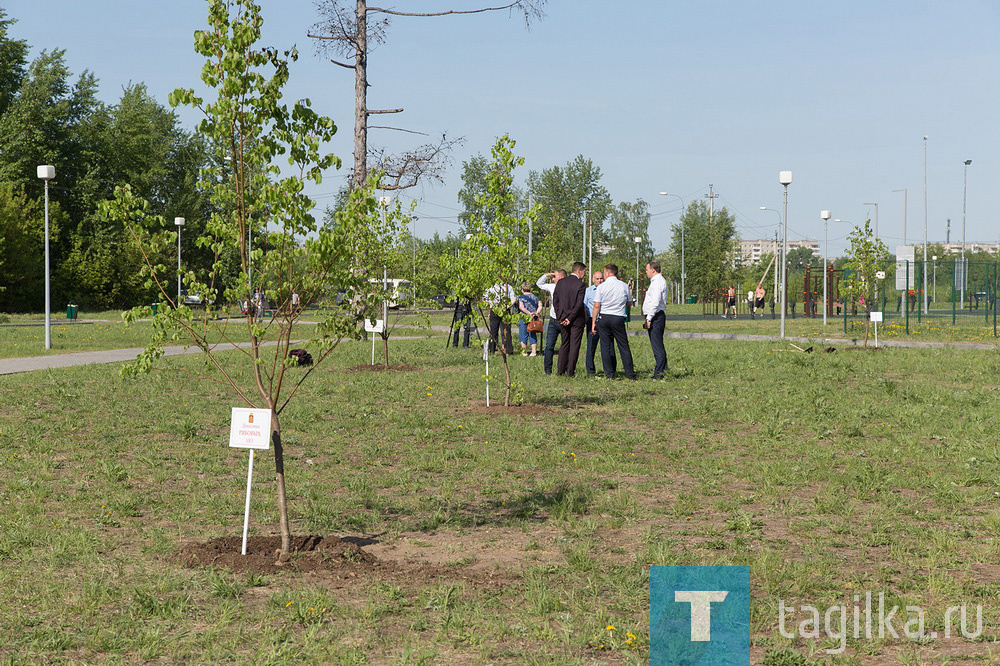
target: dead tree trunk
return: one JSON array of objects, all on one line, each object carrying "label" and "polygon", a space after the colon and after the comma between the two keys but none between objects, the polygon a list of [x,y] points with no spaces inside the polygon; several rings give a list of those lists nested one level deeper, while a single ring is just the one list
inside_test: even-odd
[{"label": "dead tree trunk", "polygon": [[355,95],[356,105],[354,137],[354,165],[352,189],[361,189],[365,185],[367,178],[367,121],[368,117],[367,102],[367,13],[366,0],[357,0],[356,16],[357,28],[355,37],[357,46],[355,58]]}]

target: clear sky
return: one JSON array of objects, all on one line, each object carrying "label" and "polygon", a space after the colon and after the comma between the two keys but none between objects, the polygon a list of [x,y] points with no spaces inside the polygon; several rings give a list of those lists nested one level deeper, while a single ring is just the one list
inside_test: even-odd
[{"label": "clear sky", "polygon": [[[976,0],[861,0],[782,2],[719,0],[714,2],[549,0],[546,18],[527,31],[519,17],[498,13],[459,17],[394,19],[387,43],[370,55],[370,108],[406,108],[391,123],[416,131],[465,138],[441,184],[405,193],[418,199],[416,235],[455,231],[462,160],[489,150],[496,135],[509,132],[526,161],[519,182],[531,171],[564,164],[580,153],[602,168],[603,182],[616,202],[646,199],[654,214],[650,237],[658,249],[664,248],[680,208],[676,199],[657,196],[664,190],[689,200],[705,196],[711,183],[719,196],[715,204],[734,211],[742,238],[773,237],[779,217],[758,207],[782,207],[778,171],[794,171],[789,193],[789,238],[824,239],[820,209],[856,224],[875,212],[866,202],[879,202],[879,232],[892,250],[902,241],[903,195],[892,190],[908,188],[908,238],[922,241],[924,225],[924,134],[927,139],[927,215],[929,241],[944,241],[946,218],[952,218],[952,242],[962,240],[963,161],[968,159],[967,241],[1000,242],[1000,227],[989,188],[1000,179],[1000,86],[1000,2]],[[127,82],[144,82],[163,104],[172,88],[197,86],[201,62],[192,49],[192,32],[205,26],[206,5],[199,0],[9,0],[2,5],[17,22],[11,32],[38,49],[64,48],[72,71],[91,70],[101,79],[101,98],[113,103]],[[293,68],[289,99],[307,97],[341,129],[331,148],[350,167],[353,114],[353,73],[319,58],[306,32],[319,19],[313,1],[263,0],[266,44],[279,47],[298,46],[303,56]],[[483,6],[474,0],[401,0],[386,6],[415,11]],[[423,138],[394,132],[372,132],[371,142],[394,148],[416,147]],[[341,184],[344,174],[333,172],[314,193],[323,205]],[[829,224],[831,254],[842,253],[848,226]],[[184,124],[192,128],[198,117],[184,111]]]}]

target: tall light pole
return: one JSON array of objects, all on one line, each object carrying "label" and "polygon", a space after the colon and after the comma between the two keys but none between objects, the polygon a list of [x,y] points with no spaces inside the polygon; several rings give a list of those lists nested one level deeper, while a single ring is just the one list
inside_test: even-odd
[{"label": "tall light pole", "polygon": [[781,286],[782,293],[781,298],[782,302],[780,324],[780,337],[785,339],[785,304],[787,289],[787,244],[787,200],[788,186],[792,181],[792,171],[779,171],[779,183],[783,185],[784,189],[783,240],[781,275],[782,273]]},{"label": "tall light pole", "polygon": [[968,166],[972,164],[972,160],[964,160],[963,209],[962,240],[961,260],[962,268],[961,299],[964,307],[965,298],[964,297],[966,278],[965,251],[966,239],[966,220],[967,188],[967,174]]},{"label": "tall light pole", "polygon": [[924,233],[923,266],[923,283],[925,294],[920,298],[923,302],[923,311],[925,315],[928,314],[928,306],[926,296],[927,268],[927,228],[928,218],[927,195],[927,145],[928,135],[923,135],[924,155]]},{"label": "tall light pole", "polygon": [[590,209],[581,210],[582,238],[582,251],[581,262],[586,263],[588,259],[587,252],[587,234],[588,220],[587,218],[589,213],[594,212]]},{"label": "tall light pole", "polygon": [[636,246],[636,271],[635,276],[636,292],[635,296],[637,299],[639,288],[640,283],[639,262],[639,257],[640,245],[642,238],[641,236],[635,236],[634,239]]},{"label": "tall light pole", "polygon": [[180,307],[181,303],[181,293],[182,281],[181,272],[182,268],[181,255],[181,232],[186,221],[184,217],[174,217],[174,223],[177,228],[177,296],[176,307]]},{"label": "tall light pole", "polygon": [[681,203],[681,211],[679,220],[681,225],[681,248],[682,252],[681,259],[681,304],[686,303],[685,282],[686,275],[685,260],[685,231],[684,220],[685,206],[683,198],[679,195],[671,194],[667,192],[660,192],[660,196],[669,196],[678,198]]},{"label": "tall light pole", "polygon": [[823,273],[824,287],[824,295],[823,302],[824,310],[823,325],[827,326],[828,296],[827,290],[828,276],[828,224],[831,214],[829,210],[823,210],[820,215],[824,222],[824,269]]},{"label": "tall light pole", "polygon": [[[902,243],[904,247],[907,245],[907,209],[908,211],[907,199],[908,191],[907,188],[894,189],[893,192],[903,192],[903,232]],[[903,304],[903,314],[904,320],[907,316],[908,312],[909,272],[904,267],[906,274],[904,277],[904,288],[901,297]]]},{"label": "tall light pole", "polygon": [[879,237],[878,206],[878,202],[864,202],[863,205],[875,207],[875,221],[874,234],[876,241]]},{"label": "tall light pole", "polygon": [[415,216],[411,218],[411,243],[413,258],[413,278],[412,282],[413,300],[413,307],[415,310],[417,306],[416,289],[416,258],[415,235],[415,223],[418,218]]},{"label": "tall light pole", "polygon": [[[779,292],[778,277],[778,266],[777,262],[779,258],[779,254],[777,246],[777,240],[778,230],[775,231],[774,252],[775,265],[774,276],[774,281],[773,298],[776,302],[781,300]],[[774,212],[779,216],[779,228],[781,227],[782,221],[782,217],[781,212],[775,209],[764,206],[760,206],[759,209]]]},{"label": "tall light pole", "polygon": [[44,280],[45,292],[45,349],[51,349],[51,317],[50,294],[50,260],[49,237],[49,181],[55,177],[55,167],[50,165],[42,165],[37,167],[37,177],[44,181],[45,197],[45,208],[44,231],[45,239],[44,254],[45,276]]}]

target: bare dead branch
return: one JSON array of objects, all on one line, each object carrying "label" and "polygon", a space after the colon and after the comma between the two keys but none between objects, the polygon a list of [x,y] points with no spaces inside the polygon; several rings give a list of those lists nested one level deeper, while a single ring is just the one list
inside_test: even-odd
[{"label": "bare dead branch", "polygon": [[369,115],[401,113],[405,110],[402,108],[395,109],[375,110],[370,109],[365,112]]},{"label": "bare dead branch", "polygon": [[397,131],[419,135],[424,136],[429,136],[429,134],[422,132],[400,128],[388,126],[384,126],[368,125],[368,129],[383,129]]},{"label": "bare dead branch", "polygon": [[370,154],[370,162],[374,171],[382,171],[386,174],[381,183],[381,189],[389,191],[405,189],[416,186],[421,179],[429,179],[441,182],[443,173],[450,163],[448,153],[453,147],[462,143],[464,139],[449,139],[444,134],[437,144],[428,144],[411,151],[391,155],[382,149]]},{"label": "bare dead branch", "polygon": [[339,61],[330,58],[330,62],[341,67],[351,70],[355,70],[355,65],[351,65],[339,62]]}]

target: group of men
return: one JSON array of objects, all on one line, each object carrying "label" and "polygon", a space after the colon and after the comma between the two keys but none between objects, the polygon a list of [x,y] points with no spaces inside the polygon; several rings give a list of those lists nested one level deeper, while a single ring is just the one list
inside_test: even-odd
[{"label": "group of men", "polygon": [[[602,369],[605,377],[613,379],[617,373],[617,358],[615,347],[620,355],[625,376],[629,379],[637,380],[626,328],[626,308],[635,303],[629,285],[619,280],[617,265],[610,264],[592,274],[592,286],[586,287],[586,265],[576,261],[568,273],[561,269],[541,275],[535,285],[550,295],[551,301],[543,353],[545,374],[552,374],[556,342],[561,339],[556,365],[556,375],[574,376],[584,335],[587,340],[585,364],[588,375],[597,375],[595,360],[597,345],[601,348]],[[655,362],[653,378],[662,379],[667,371],[667,358],[663,342],[667,288],[659,262],[653,261],[646,265],[646,275],[651,281],[643,303],[644,327],[648,333]]]},{"label": "group of men", "polygon": [[[766,292],[762,283],[759,283],[754,291],[747,292],[747,301],[750,313],[750,318],[753,319],[758,309],[763,315],[765,304],[765,298]],[[729,318],[731,311],[733,320],[737,318],[736,297],[736,288],[731,284],[727,288],[726,305],[722,318]],[[771,309],[773,314],[774,306],[772,301]]]}]

